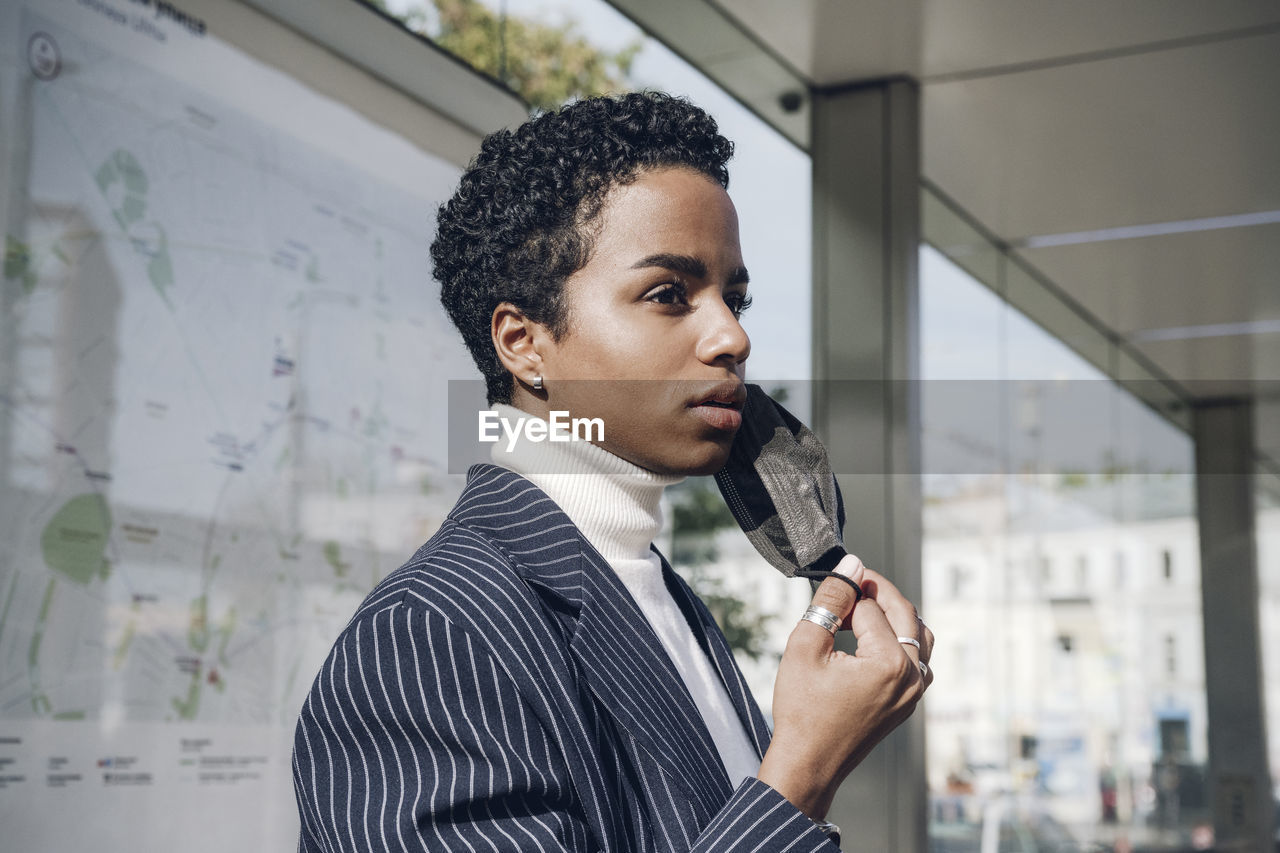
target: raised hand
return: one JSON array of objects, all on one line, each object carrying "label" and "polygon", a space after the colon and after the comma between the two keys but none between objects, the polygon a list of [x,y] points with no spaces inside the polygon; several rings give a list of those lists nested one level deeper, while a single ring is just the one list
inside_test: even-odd
[{"label": "raised hand", "polygon": [[834,614],[841,623],[851,627],[857,639],[857,651],[851,655],[834,649],[834,633],[811,621],[801,620],[790,636],[779,667],[773,701],[774,734],[758,776],[812,818],[823,819],[840,784],[879,741],[911,715],[933,678],[927,665],[934,643],[933,633],[920,621],[915,607],[887,579],[865,567],[857,557],[849,555],[835,569],[861,586],[865,596],[857,602],[854,588],[838,579],[827,578],[816,591],[812,603]]}]

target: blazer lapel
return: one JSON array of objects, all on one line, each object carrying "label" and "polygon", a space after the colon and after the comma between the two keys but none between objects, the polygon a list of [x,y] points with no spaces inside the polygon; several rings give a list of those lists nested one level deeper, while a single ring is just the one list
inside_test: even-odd
[{"label": "blazer lapel", "polygon": [[[674,783],[702,805],[705,814],[714,814],[732,793],[726,773],[704,721],[682,679],[637,604],[608,563],[543,491],[514,472],[491,465],[476,465],[469,472],[469,483],[486,483],[487,490],[504,493],[510,516],[520,524],[484,523],[484,532],[514,559],[517,571],[529,584],[558,599],[558,612],[572,614],[569,650],[583,679],[602,707]],[[530,535],[527,522],[536,517],[541,535]],[[465,510],[454,514],[464,524],[472,513]]]},{"label": "blazer lapel", "polygon": [[661,561],[667,586],[689,622],[691,628],[711,660],[721,679],[740,719],[761,759],[771,741],[771,730],[758,704],[753,697],[723,633],[715,623],[711,614],[685,581],[676,574],[664,556],[654,547]]},{"label": "blazer lapel", "polygon": [[704,721],[685,684],[644,615],[608,563],[584,539],[584,599],[577,630],[569,647],[582,666],[582,673],[599,701],[651,757],[674,779],[705,803],[712,813],[732,792],[724,767]]}]

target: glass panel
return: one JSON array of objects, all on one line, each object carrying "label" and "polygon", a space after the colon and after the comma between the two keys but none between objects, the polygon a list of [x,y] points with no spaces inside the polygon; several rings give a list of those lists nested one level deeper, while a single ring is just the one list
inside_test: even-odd
[{"label": "glass panel", "polygon": [[[925,442],[924,611],[940,640],[934,655],[936,679],[926,703],[932,850],[1068,850],[1087,843],[1152,850],[1188,849],[1193,831],[1203,833],[1208,819],[1205,779],[1207,748],[1199,570],[1190,439],[1102,370],[1117,359],[1104,337],[1042,292],[1034,319],[1006,304],[991,312],[992,293],[926,246],[921,251],[922,375],[954,378],[957,352],[969,350],[984,369],[998,352],[992,395],[950,394],[948,406],[927,404],[942,395],[927,381],[923,414]],[[932,435],[969,445],[985,437],[1001,461],[962,477],[942,475],[936,467],[944,457]],[[1005,274],[1012,294],[1038,284],[1031,275],[1012,264]],[[1065,342],[1045,332],[1045,324],[1075,338]]]},{"label": "glass panel", "polygon": [[1014,259],[1008,265],[1005,282],[1005,298],[1020,314],[1034,321],[1055,339],[1060,341],[1100,371],[1108,370],[1112,347],[1110,340],[1071,306],[1065,303],[1042,282]]},{"label": "glass panel", "polygon": [[924,468],[937,490],[961,490],[979,485],[982,475],[1003,469],[1004,459],[1000,446],[1001,411],[1007,404],[1004,385],[998,381],[1003,361],[1002,343],[1003,307],[994,292],[980,284],[938,250],[926,245],[920,252],[922,375],[922,450]]},{"label": "glass panel", "polygon": [[995,380],[1000,378],[1003,357],[1001,331],[1004,309],[999,297],[990,289],[979,284],[952,258],[932,246],[925,245],[920,251],[920,302],[922,361],[922,378],[926,380]]}]

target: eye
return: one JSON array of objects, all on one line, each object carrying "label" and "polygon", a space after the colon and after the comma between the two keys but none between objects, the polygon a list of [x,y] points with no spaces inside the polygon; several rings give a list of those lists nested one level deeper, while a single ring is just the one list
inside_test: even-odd
[{"label": "eye", "polygon": [[688,305],[687,289],[683,282],[673,281],[664,284],[652,291],[646,296],[646,300],[665,305]]},{"label": "eye", "polygon": [[726,295],[725,302],[729,306],[735,317],[740,317],[751,305],[753,301],[752,297],[748,294],[735,292]]}]

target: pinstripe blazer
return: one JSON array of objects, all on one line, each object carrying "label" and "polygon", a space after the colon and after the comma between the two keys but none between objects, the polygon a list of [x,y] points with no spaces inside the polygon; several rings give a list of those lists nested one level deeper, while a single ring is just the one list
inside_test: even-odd
[{"label": "pinstripe blazer", "polygon": [[[836,851],[814,824],[772,788],[753,778],[732,786],[697,707],[655,634],[612,568],[549,497],[525,478],[498,466],[472,466],[465,489],[442,527],[412,558],[373,590],[338,639],[303,705],[296,731],[293,768],[301,821],[300,851],[441,850],[492,851]],[[719,674],[754,745],[763,755],[769,730],[708,610],[662,559],[667,584]]]}]

